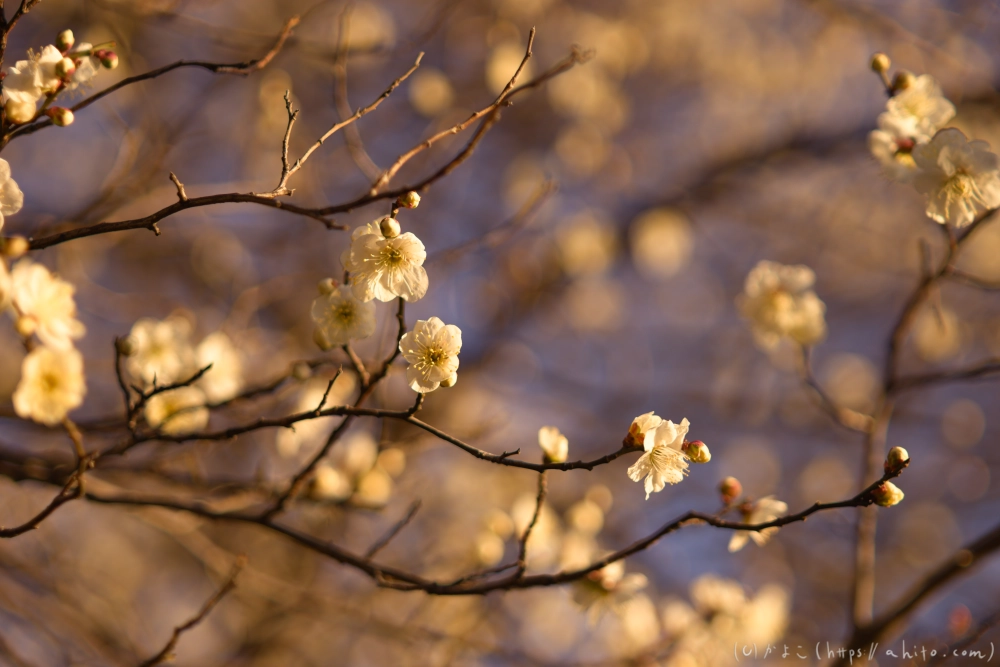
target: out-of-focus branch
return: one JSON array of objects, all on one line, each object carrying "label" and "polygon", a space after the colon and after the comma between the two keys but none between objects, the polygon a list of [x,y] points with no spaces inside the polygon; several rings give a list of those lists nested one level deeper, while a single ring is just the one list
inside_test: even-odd
[{"label": "out-of-focus branch", "polygon": [[[334,79],[333,100],[335,109],[341,121],[346,121],[352,114],[348,96],[347,77],[347,69],[350,46],[350,21],[353,5],[349,3],[340,14],[338,43],[333,64]],[[344,128],[344,138],[349,154],[361,172],[370,181],[376,179],[381,172],[366,150],[357,125],[352,123]]]},{"label": "out-of-focus branch", "polygon": [[519,540],[519,544],[517,564],[517,576],[522,576],[527,568],[527,554],[528,542],[533,531],[541,515],[542,508],[547,494],[547,486],[546,482],[545,471],[541,471],[538,477],[538,486],[535,509],[533,514],[528,524]]},{"label": "out-of-focus branch", "polygon": [[412,504],[404,517],[396,523],[365,552],[365,558],[370,559],[389,544],[414,517],[421,506],[421,502],[418,500]]},{"label": "out-of-focus branch", "polygon": [[[75,113],[103,98],[125,87],[144,81],[151,80],[177,69],[193,67],[203,69],[220,74],[232,74],[246,76],[266,67],[282,49],[294,28],[299,22],[299,17],[295,16],[287,20],[273,45],[262,57],[243,62],[231,64],[181,60],[141,74],[128,77],[82,100],[69,109]],[[35,122],[17,127],[0,140],[0,148],[14,138],[30,134],[52,125],[52,121],[46,117]]]},{"label": "out-of-focus branch", "polygon": [[964,634],[965,635],[949,645],[936,656],[927,663],[928,667],[933,667],[941,664],[949,660],[954,657],[959,657],[959,651],[963,651],[977,641],[987,632],[994,627],[1000,624],[1000,610],[997,610],[977,625],[977,627]]},{"label": "out-of-focus branch", "polygon": [[868,434],[873,425],[873,418],[869,415],[840,406],[827,393],[815,377],[812,367],[811,348],[804,347],[799,362],[799,370],[802,381],[813,391],[818,400],[820,407],[826,412],[839,424],[851,430]]},{"label": "out-of-focus branch", "polygon": [[140,667],[151,667],[172,660],[174,650],[182,634],[200,624],[214,608],[236,585],[236,579],[246,564],[246,557],[241,555],[237,560],[230,575],[226,581],[212,597],[208,599],[198,613],[188,621],[174,629],[171,637],[165,646],[155,655],[141,663]]}]

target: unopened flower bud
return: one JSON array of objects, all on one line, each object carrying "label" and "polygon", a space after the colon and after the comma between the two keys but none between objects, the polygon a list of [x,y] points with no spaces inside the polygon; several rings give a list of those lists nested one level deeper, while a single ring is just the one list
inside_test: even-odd
[{"label": "unopened flower bud", "polygon": [[904,493],[891,482],[887,481],[878,486],[872,493],[873,497],[876,504],[883,507],[890,507],[896,505],[904,499]]},{"label": "unopened flower bud", "polygon": [[37,322],[34,318],[26,317],[19,317],[14,325],[19,335],[26,338],[32,335],[37,328]]},{"label": "unopened flower bud", "polygon": [[8,122],[15,124],[22,124],[30,122],[35,117],[36,111],[36,107],[35,103],[28,101],[18,101],[10,98],[4,105],[4,111]]},{"label": "unopened flower bud", "polygon": [[64,80],[69,78],[76,70],[76,63],[70,58],[65,57],[55,65],[55,73],[57,77]]},{"label": "unopened flower bud", "polygon": [[682,450],[693,463],[708,463],[711,459],[711,455],[709,450],[705,443],[699,440],[684,442],[682,446]]},{"label": "unopened flower bud", "polygon": [[401,227],[396,219],[389,217],[383,217],[379,223],[380,231],[385,238],[394,238],[400,235]]},{"label": "unopened flower bud", "polygon": [[723,479],[719,485],[719,489],[724,505],[729,506],[742,494],[742,486],[738,479],[731,476]]},{"label": "unopened flower bud", "polygon": [[887,455],[884,465],[884,469],[886,473],[892,473],[900,471],[909,464],[909,454],[904,448],[896,446],[890,449]]},{"label": "unopened flower bud", "polygon": [[397,201],[402,206],[409,209],[415,208],[419,205],[421,198],[419,194],[413,190],[405,194],[400,196]]},{"label": "unopened flower bud", "polygon": [[61,52],[65,52],[72,48],[75,42],[75,38],[72,30],[67,29],[59,33],[56,39],[55,45]]},{"label": "unopened flower bud", "polygon": [[325,351],[330,350],[332,346],[320,328],[315,328],[313,334],[313,339],[315,343],[321,350]]},{"label": "unopened flower bud", "polygon": [[322,295],[327,295],[333,293],[337,289],[338,285],[337,281],[332,278],[327,278],[320,281],[317,285],[318,292]]},{"label": "unopened flower bud", "polygon": [[913,74],[907,71],[901,69],[895,76],[892,83],[892,89],[893,93],[897,93],[901,91],[905,90],[911,86],[915,80],[915,78]]},{"label": "unopened flower bud", "polygon": [[446,388],[453,387],[457,382],[457,373],[454,373],[449,377],[441,381],[440,386]]},{"label": "unopened flower bud", "polygon": [[70,109],[63,107],[53,107],[46,110],[45,114],[51,118],[53,124],[64,127],[71,125],[74,121],[74,114]]},{"label": "unopened flower bud", "polygon": [[26,254],[30,246],[26,238],[19,236],[14,236],[3,239],[3,255],[10,259],[16,259],[21,257]]},{"label": "unopened flower bud", "polygon": [[308,380],[312,375],[312,369],[309,364],[302,362],[298,362],[292,367],[291,374],[296,380],[303,381]]},{"label": "unopened flower bud", "polygon": [[126,357],[133,355],[136,350],[136,344],[134,340],[131,336],[125,336],[115,339],[115,347],[119,354]]},{"label": "unopened flower bud", "polygon": [[99,49],[92,54],[99,60],[104,68],[111,70],[115,69],[118,65],[119,61],[117,54],[113,51],[104,49]]},{"label": "unopened flower bud", "polygon": [[877,52],[872,57],[870,64],[872,70],[877,73],[883,73],[887,72],[891,65],[891,62],[889,58],[885,53]]}]

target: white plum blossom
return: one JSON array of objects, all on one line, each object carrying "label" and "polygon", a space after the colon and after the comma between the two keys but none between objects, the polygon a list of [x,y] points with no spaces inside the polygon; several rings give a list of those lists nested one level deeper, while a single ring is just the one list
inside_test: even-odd
[{"label": "white plum blossom", "polygon": [[342,262],[346,270],[351,273],[351,282],[354,295],[365,302],[375,299],[385,302],[398,297],[408,301],[416,301],[424,296],[428,287],[428,279],[423,264],[426,258],[426,251],[422,242],[410,231],[393,238],[385,238],[380,230],[379,221],[375,221],[353,231],[351,248],[342,255]]},{"label": "white plum blossom", "polygon": [[634,598],[638,591],[646,587],[648,581],[644,575],[637,573],[626,574],[623,560],[618,560],[573,582],[572,595],[573,599],[587,614],[589,623],[594,626],[606,611],[620,613],[625,605]]},{"label": "white plum blossom", "polygon": [[437,316],[426,320],[418,320],[415,324],[413,330],[404,335],[399,344],[399,348],[404,358],[409,364],[406,376],[410,388],[419,393],[425,393],[436,390],[440,385],[451,386],[457,379],[457,372],[459,365],[458,355],[462,344],[460,329],[454,325],[445,325]]},{"label": "white plum blossom", "polygon": [[870,151],[882,166],[884,171],[891,179],[901,183],[908,183],[912,180],[917,171],[912,152],[920,139],[921,135],[914,121],[884,113],[878,117],[878,128],[870,133],[868,141]]},{"label": "white plum blossom", "polygon": [[909,84],[887,101],[886,113],[894,119],[913,127],[914,137],[917,141],[925,141],[955,116],[955,106],[941,94],[940,86],[932,76],[926,74],[909,78]]},{"label": "white plum blossom", "polygon": [[656,415],[651,411],[635,418],[630,426],[628,433],[623,444],[626,446],[637,446],[644,443],[646,434],[658,428],[663,422],[662,418]]},{"label": "white plum blossom", "polygon": [[146,421],[153,428],[167,435],[177,436],[189,434],[203,429],[209,421],[209,410],[205,407],[206,397],[201,389],[191,386],[185,386],[152,395],[146,404],[144,414]]},{"label": "white plum blossom", "polygon": [[376,322],[375,316],[376,311],[374,302],[360,300],[355,296],[351,287],[347,285],[341,285],[329,293],[320,295],[312,304],[311,314],[319,333],[328,347],[346,345],[350,340],[367,338],[374,333]]},{"label": "white plum blossom", "polygon": [[13,302],[18,314],[18,330],[24,335],[36,334],[43,344],[54,349],[67,350],[73,348],[73,340],[82,337],[87,332],[84,326],[76,317],[77,312],[74,298],[75,286],[53,275],[45,266],[23,259],[13,267],[11,273]]},{"label": "white plum blossom", "polygon": [[568,440],[566,436],[561,433],[557,427],[551,426],[545,426],[540,428],[538,434],[539,446],[543,450],[545,461],[552,463],[562,463],[566,461],[568,454]]},{"label": "white plum blossom", "polygon": [[209,401],[214,402],[226,401],[237,395],[243,386],[243,360],[240,352],[225,333],[217,331],[203,339],[196,349],[197,366],[199,370],[212,364],[209,370],[197,381],[197,386],[203,390]]},{"label": "white plum blossom", "polygon": [[816,274],[809,268],[802,265],[786,265],[769,261],[761,261],[747,276],[744,287],[744,292],[736,302],[743,316],[749,320],[757,345],[766,350],[774,349],[783,337],[787,337],[802,345],[812,345],[822,340],[826,335],[825,306],[812,289]]},{"label": "white plum blossom", "polygon": [[688,465],[687,457],[681,450],[690,426],[689,421],[685,418],[678,425],[669,420],[663,422],[654,430],[646,431],[643,444],[645,452],[627,471],[630,478],[637,482],[645,479],[644,485],[647,501],[651,493],[661,491],[667,483],[672,484],[679,483],[687,473]]},{"label": "white plum blossom", "polygon": [[82,42],[75,47],[67,56],[73,59],[76,65],[75,69],[66,82],[65,89],[72,90],[90,81],[97,73],[100,67],[100,62],[91,55],[93,49],[93,45],[86,42]]},{"label": "white plum blossom", "polygon": [[145,385],[152,386],[154,380],[159,386],[163,386],[188,379],[198,371],[196,353],[190,341],[191,326],[187,319],[179,316],[172,316],[163,321],[147,318],[140,319],[134,325],[128,338],[132,348],[127,364],[127,368],[132,376],[142,380]]},{"label": "white plum blossom", "polygon": [[40,346],[30,352],[23,361],[20,381],[12,397],[15,411],[20,416],[51,426],[59,423],[65,418],[67,413],[82,404],[86,391],[83,368],[83,359],[79,352],[71,348],[63,350]]},{"label": "white plum blossom", "polygon": [[13,100],[17,102],[35,104],[40,98],[57,90],[62,82],[56,74],[56,66],[63,58],[62,53],[54,45],[48,45],[37,54],[29,52],[29,59],[16,62],[14,66],[9,68],[3,82],[4,101]]},{"label": "white plum blossom", "polygon": [[948,128],[938,132],[929,143],[915,147],[913,157],[919,170],[913,182],[916,189],[927,197],[926,214],[936,222],[962,227],[969,225],[975,219],[978,209],[991,209],[1000,206],[1000,173],[997,155],[989,150],[989,144],[983,141],[969,141],[961,131],[954,128]]},{"label": "white plum blossom", "polygon": [[0,229],[3,228],[5,218],[18,212],[23,206],[24,196],[18,185],[11,176],[11,168],[7,161],[0,158]]},{"label": "white plum blossom", "polygon": [[[785,514],[788,508],[786,503],[776,499],[771,495],[758,500],[745,512],[743,517],[744,523],[753,525],[770,522]],[[729,552],[736,552],[743,548],[748,540],[752,539],[758,546],[763,546],[778,529],[777,527],[771,527],[758,531],[738,531],[733,534],[728,547]]]}]

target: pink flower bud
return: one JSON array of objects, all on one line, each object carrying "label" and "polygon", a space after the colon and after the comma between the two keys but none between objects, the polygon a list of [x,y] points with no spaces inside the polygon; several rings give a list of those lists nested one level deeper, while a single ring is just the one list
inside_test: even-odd
[{"label": "pink flower bud", "polygon": [[719,490],[724,505],[729,506],[741,495],[743,491],[741,483],[734,477],[730,476],[723,479],[719,486]]},{"label": "pink flower bud", "polygon": [[101,49],[94,51],[93,56],[99,60],[104,68],[111,70],[115,69],[118,65],[119,60],[116,52],[104,49]]},{"label": "pink flower bud", "polygon": [[411,191],[398,198],[398,203],[402,206],[409,209],[415,208],[419,205],[421,198],[419,194],[415,191]]},{"label": "pink flower bud", "polygon": [[74,114],[70,109],[63,107],[52,107],[45,111],[45,113],[52,120],[53,124],[64,127],[71,125],[74,121]]},{"label": "pink flower bud", "polygon": [[59,33],[56,39],[55,45],[59,50],[59,51],[64,53],[70,49],[71,49],[75,42],[75,38],[72,30],[67,29]]},{"label": "pink flower bud", "polygon": [[711,459],[711,455],[709,450],[705,443],[699,440],[684,442],[682,446],[682,450],[693,463],[708,463]]},{"label": "pink flower bud", "polygon": [[904,493],[891,482],[886,481],[876,488],[872,493],[874,501],[877,505],[884,507],[890,507],[896,505],[904,499]]}]

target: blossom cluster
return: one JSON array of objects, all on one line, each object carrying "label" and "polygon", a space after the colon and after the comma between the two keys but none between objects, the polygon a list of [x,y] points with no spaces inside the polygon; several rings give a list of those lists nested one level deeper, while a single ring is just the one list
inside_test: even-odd
[{"label": "blossom cluster", "polygon": [[[869,134],[869,144],[871,151],[890,177],[899,182],[912,184],[927,200],[926,213],[932,220],[958,228],[971,224],[979,212],[1000,207],[1000,161],[987,142],[976,140],[970,141],[959,129],[944,126],[955,116],[955,106],[942,95],[939,84],[928,74],[917,76],[900,70],[889,86],[890,97],[883,112],[877,119],[878,128]],[[890,64],[884,54],[877,54],[873,61],[873,69],[884,75]]]},{"label": "blossom cluster", "polygon": [[72,31],[66,30],[59,34],[55,44],[46,45],[37,53],[29,50],[27,60],[20,60],[7,70],[3,83],[3,105],[6,122],[13,124],[23,124],[31,122],[43,114],[49,117],[55,125],[65,126],[74,121],[73,111],[65,107],[51,106],[60,93],[74,90],[90,81],[98,72],[100,68],[114,69],[118,63],[117,54],[109,49],[84,42],[76,43]]},{"label": "blossom cluster", "polygon": [[825,306],[812,289],[815,281],[815,273],[809,267],[801,265],[785,265],[770,261],[760,261],[746,278],[743,293],[737,300],[737,305],[741,313],[750,323],[755,340],[760,347],[766,350],[774,350],[784,337],[802,346],[810,346],[822,341],[826,334]]}]

